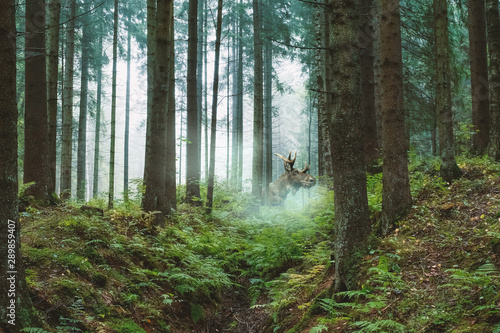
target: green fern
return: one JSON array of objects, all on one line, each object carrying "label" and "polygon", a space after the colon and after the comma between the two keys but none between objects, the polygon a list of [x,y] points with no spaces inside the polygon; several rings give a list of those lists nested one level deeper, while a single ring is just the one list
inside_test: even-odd
[{"label": "green fern", "polygon": [[324,331],[328,331],[328,327],[325,325],[321,324],[317,326],[316,326],[312,328],[311,327],[310,333],[320,333]]},{"label": "green fern", "polygon": [[29,333],[50,333],[50,332],[43,330],[45,329],[39,328],[27,327],[29,328],[24,328],[20,331],[22,332]]},{"label": "green fern", "polygon": [[391,320],[378,320],[374,322],[362,321],[355,322],[354,325],[360,328],[359,332],[394,332],[392,333],[401,332],[406,332],[406,326],[395,321]]}]

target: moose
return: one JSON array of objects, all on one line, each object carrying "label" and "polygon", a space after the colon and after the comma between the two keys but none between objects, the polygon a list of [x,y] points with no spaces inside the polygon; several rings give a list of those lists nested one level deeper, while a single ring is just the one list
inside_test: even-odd
[{"label": "moose", "polygon": [[287,159],[282,155],[275,153],[275,155],[281,158],[284,162],[285,172],[276,180],[269,185],[269,203],[273,206],[278,206],[282,204],[291,190],[293,195],[301,188],[306,188],[308,189],[312,187],[316,184],[316,179],[312,176],[306,173],[310,167],[305,162],[305,168],[301,170],[296,169],[293,167],[296,159],[296,152],[293,159],[291,159],[292,152],[290,152]]}]

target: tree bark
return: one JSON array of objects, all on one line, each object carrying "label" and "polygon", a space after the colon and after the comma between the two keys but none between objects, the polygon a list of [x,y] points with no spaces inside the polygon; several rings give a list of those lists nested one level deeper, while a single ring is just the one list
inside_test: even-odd
[{"label": "tree bark", "polygon": [[488,34],[488,46],[490,63],[489,82],[490,94],[489,113],[491,122],[490,131],[490,142],[489,151],[490,155],[498,161],[500,160],[500,33],[499,4],[499,0],[486,0],[487,36]]},{"label": "tree bark", "polygon": [[[150,144],[147,143],[151,140],[151,125],[153,102],[154,74],[155,72],[155,59],[156,49],[155,45],[156,41],[156,0],[147,0],[147,87],[147,110],[146,133],[145,162],[143,179],[145,185],[147,177],[147,173],[151,167],[149,163],[151,159]],[[143,195],[142,201],[144,206],[145,196]]]},{"label": "tree bark", "polygon": [[330,0],[330,6],[331,12],[330,37],[332,65],[332,75],[331,79],[332,89],[331,101],[335,104],[328,111],[331,118],[332,128],[330,132],[332,155],[334,168],[333,172],[335,197],[334,201],[336,226],[335,253],[335,283],[333,287],[335,291],[351,290],[357,288],[358,266],[367,245],[367,241],[371,230],[366,188],[366,180],[364,162],[362,117],[360,95],[361,84],[360,61],[358,45],[358,19],[359,1]]},{"label": "tree bark", "polygon": [[49,164],[49,151],[48,147],[49,131],[47,109],[47,94],[45,42],[45,1],[26,2],[25,67],[25,140],[24,163],[24,183],[36,182],[26,191],[36,199],[47,204],[49,200],[50,175]]},{"label": "tree bark", "polygon": [[212,111],[211,131],[210,152],[210,161],[207,191],[207,203],[206,205],[209,212],[211,212],[213,204],[214,183],[215,173],[215,157],[216,139],[217,117],[218,92],[219,88],[219,72],[220,50],[221,39],[222,21],[222,0],[218,0],[217,21],[216,28],[215,56],[213,90]]},{"label": "tree bark", "polygon": [[129,191],[129,145],[130,111],[130,77],[131,55],[131,11],[129,7],[127,18],[128,25],[127,32],[127,70],[126,93],[125,118],[124,150],[124,181],[123,185],[124,199],[128,203],[129,197],[128,193]]},{"label": "tree bark", "polygon": [[253,155],[252,178],[252,194],[260,199],[262,195],[263,171],[263,110],[264,106],[263,101],[263,58],[262,53],[263,49],[262,34],[262,23],[260,3],[263,0],[253,0],[253,18],[254,40],[254,98],[253,141]]},{"label": "tree bark", "polygon": [[381,68],[381,88],[384,93],[381,97],[381,106],[383,153],[383,176],[382,213],[381,231],[383,235],[387,235],[395,229],[397,219],[411,208],[412,202],[409,180],[408,167],[408,157],[407,152],[409,148],[406,140],[402,139],[406,137],[403,86],[403,70],[401,40],[401,24],[399,0],[382,0],[379,23]]},{"label": "tree bark", "polygon": [[93,180],[93,198],[97,198],[99,191],[99,171],[100,149],[100,141],[101,119],[101,114],[102,80],[102,68],[103,62],[102,60],[104,56],[103,51],[103,35],[102,24],[100,27],[98,47],[99,54],[96,67],[97,73],[97,87],[96,112],[95,127],[94,150],[94,157]]},{"label": "tree bark", "polygon": [[200,140],[198,128],[199,128],[199,117],[197,107],[197,77],[196,73],[197,65],[197,20],[198,0],[189,0],[188,35],[188,57],[187,80],[187,138],[190,142],[187,144],[186,159],[186,200],[194,205],[201,205],[200,194],[200,175],[201,171],[200,162]]},{"label": "tree bark", "polygon": [[168,0],[168,9],[166,13],[168,27],[166,49],[167,47],[167,59],[166,63],[168,76],[167,106],[166,143],[165,181],[165,214],[170,215],[172,211],[177,209],[176,200],[176,139],[176,131],[175,127],[176,119],[175,92],[175,61],[174,8],[174,0]]},{"label": "tree bark", "polygon": [[[25,272],[21,254],[21,241],[18,208],[18,135],[17,131],[18,113],[16,97],[16,38],[15,15],[15,1],[3,1],[0,5],[0,60],[0,112],[0,187],[2,191],[0,198],[0,302],[0,331],[17,333],[30,324],[35,316],[26,283]],[[12,285],[16,286],[15,291],[11,293]],[[10,316],[13,310],[15,314],[14,318]],[[27,14],[33,13],[30,9]],[[43,25],[38,27],[43,29]]]},{"label": "tree bark", "polygon": [[485,0],[468,0],[468,7],[469,35],[470,55],[472,104],[472,123],[476,132],[473,136],[473,150],[476,154],[481,155],[485,153],[489,142],[489,91],[488,76],[486,38]]},{"label": "tree bark", "polygon": [[[330,10],[326,9],[323,13],[324,31],[322,35],[323,39],[323,44],[325,49],[322,60],[324,76],[324,86],[322,91],[324,91],[325,105],[323,114],[320,114],[321,123],[322,123],[321,133],[323,145],[322,152],[322,162],[324,170],[324,175],[328,178],[333,178],[333,159],[331,147],[332,145],[330,135],[332,129],[331,118],[328,112],[333,108],[332,93],[332,61],[330,49],[330,30],[331,32],[330,23]],[[329,0],[325,0],[327,3]]]},{"label": "tree bark", "polygon": [[373,4],[373,0],[361,0],[360,3],[360,52],[361,74],[361,82],[362,88],[361,93],[363,97],[361,101],[362,105],[363,115],[364,140],[365,162],[367,170],[373,172],[376,161],[380,156],[380,149],[378,140],[376,114],[375,102],[374,73],[374,65],[373,44],[374,40],[373,31],[373,13],[372,8]]},{"label": "tree bark", "polygon": [[50,181],[48,190],[50,194],[56,192],[56,176],[57,154],[57,121],[58,107],[57,103],[58,73],[59,47],[59,38],[60,28],[59,26],[61,5],[60,0],[51,0],[49,6],[49,20],[47,36],[47,49],[48,53],[47,64],[47,101],[49,132],[49,145],[48,143],[49,155]]},{"label": "tree bark", "polygon": [[69,7],[69,14],[70,20],[68,23],[66,37],[66,44],[64,78],[63,98],[62,121],[62,137],[61,160],[61,180],[60,191],[62,199],[67,200],[71,198],[72,176],[72,149],[73,127],[73,103],[74,47],[75,22],[76,10],[76,0],[70,0]]},{"label": "tree bark", "polygon": [[[81,45],[82,49],[81,62],[81,78],[80,101],[80,107],[78,133],[77,164],[77,199],[81,200],[85,200],[86,196],[86,148],[87,142],[86,138],[87,126],[87,105],[89,65],[90,33],[89,23],[85,14],[82,18],[82,34]],[[90,11],[90,5],[86,4],[83,8],[84,13]]]},{"label": "tree bark", "polygon": [[113,55],[112,86],[111,116],[111,131],[110,135],[111,139],[110,145],[109,184],[108,209],[113,209],[114,194],[115,172],[115,142],[116,138],[115,134],[116,130],[116,92],[117,70],[117,63],[118,25],[118,11],[119,9],[118,4],[118,0],[114,0],[114,13],[113,36]]},{"label": "tree bark", "polygon": [[[238,79],[237,83],[238,109],[237,135],[238,145],[238,164],[237,185],[237,189],[242,192],[243,186],[242,184],[243,180],[243,114],[243,71],[243,24],[242,25],[243,18],[243,11],[239,11],[240,15],[239,17],[238,40],[239,40],[238,47],[238,73],[237,75]],[[239,0],[241,1],[239,3],[241,7],[243,4],[243,0]]]},{"label": "tree bark", "polygon": [[239,16],[235,15],[233,22],[233,32],[235,36],[233,37],[232,52],[233,63],[232,70],[233,83],[232,86],[232,110],[231,139],[231,185],[236,187],[237,183],[238,171],[239,166],[238,163],[238,103],[238,68],[239,64],[238,55],[238,46],[240,42],[238,34],[239,22]]},{"label": "tree bark", "polygon": [[[167,57],[167,41],[169,28],[168,17],[168,5],[169,0],[159,0],[157,3],[156,26],[156,40],[155,45],[156,51],[153,94],[153,105],[150,122],[151,126],[151,130],[149,140],[147,144],[151,160],[148,162],[149,168],[146,172],[145,184],[146,188],[143,204],[144,210],[149,212],[158,211],[163,215],[165,214],[165,187],[166,183],[165,179],[166,145],[167,99],[168,70]],[[160,219],[160,223],[164,222]]]},{"label": "tree bark", "polygon": [[461,176],[461,171],[456,163],[454,152],[453,121],[451,105],[451,79],[449,65],[449,46],[448,27],[447,4],[447,0],[433,0],[434,12],[434,26],[436,42],[436,112],[438,116],[439,143],[440,149],[440,154],[442,162],[441,167],[441,174],[444,180],[449,182]]},{"label": "tree bark", "polygon": [[[208,152],[209,148],[208,137],[208,125],[207,110],[203,108],[203,76],[204,60],[203,56],[204,40],[204,29],[206,26],[204,19],[205,15],[204,6],[207,1],[205,0],[198,0],[198,16],[197,33],[198,37],[197,46],[197,67],[196,71],[197,81],[197,106],[199,123],[198,126],[198,134],[201,142],[202,133],[204,133],[204,171],[205,181],[208,176]],[[202,146],[200,143],[200,158],[201,156],[201,150]]]},{"label": "tree bark", "polygon": [[[272,24],[269,17],[263,20],[264,30],[268,38],[266,38],[264,46],[264,124],[264,142],[265,146],[263,154],[264,154],[265,167],[264,172],[264,185],[266,200],[269,193],[269,184],[273,181],[272,176],[273,156],[272,147],[273,143],[272,108],[272,89],[273,85],[272,78],[273,67],[272,56],[273,56],[270,29],[271,31]],[[267,12],[270,13],[273,11],[271,0],[266,0]]]},{"label": "tree bark", "polygon": [[325,32],[324,23],[324,16],[325,8],[317,4],[314,9],[315,33],[315,38],[316,48],[314,52],[314,64],[315,86],[317,92],[315,96],[316,100],[318,123],[318,175],[322,180],[326,174],[324,164],[324,154],[322,152],[325,148],[329,149],[329,141],[326,141],[325,134],[327,134],[327,126],[325,114],[326,99],[326,95],[324,86],[325,82],[325,69],[324,62],[325,58],[324,56],[325,50],[323,50],[324,46],[324,36]]}]

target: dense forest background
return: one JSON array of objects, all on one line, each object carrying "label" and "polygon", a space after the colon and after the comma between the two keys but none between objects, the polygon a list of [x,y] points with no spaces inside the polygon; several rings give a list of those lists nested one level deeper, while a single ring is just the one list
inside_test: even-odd
[{"label": "dense forest background", "polygon": [[34,0],[29,2],[5,1],[0,4],[0,189],[0,252],[0,332],[325,332],[498,332],[500,328],[499,262],[500,96],[500,21],[498,0],[395,0],[321,1],[289,0],[181,1]]}]

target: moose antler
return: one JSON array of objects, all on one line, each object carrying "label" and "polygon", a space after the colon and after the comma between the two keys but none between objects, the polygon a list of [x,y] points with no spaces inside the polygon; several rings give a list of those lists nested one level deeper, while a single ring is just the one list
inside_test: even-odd
[{"label": "moose antler", "polygon": [[291,150],[290,150],[288,158],[286,158],[282,155],[275,153],[275,155],[281,158],[285,163],[285,169],[287,169],[288,171],[287,165],[288,165],[290,169],[289,170],[290,172],[293,168],[293,166],[295,162],[296,158],[296,151],[293,159],[291,159]]},{"label": "moose antler", "polygon": [[305,162],[305,168],[299,172],[303,173],[307,172],[310,168],[311,167],[307,165],[307,162]]}]

